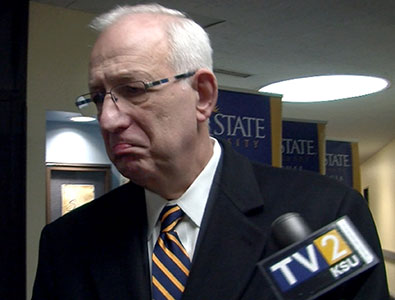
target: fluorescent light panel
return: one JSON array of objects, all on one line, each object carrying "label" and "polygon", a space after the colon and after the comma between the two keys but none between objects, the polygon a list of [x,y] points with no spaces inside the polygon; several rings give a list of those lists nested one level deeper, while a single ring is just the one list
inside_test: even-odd
[{"label": "fluorescent light panel", "polygon": [[73,116],[75,117],[71,117],[70,120],[76,122],[91,122],[96,120],[96,119],[92,117],[80,116]]},{"label": "fluorescent light panel", "polygon": [[284,95],[282,99],[285,102],[318,102],[352,98],[369,94],[381,91],[389,86],[389,82],[384,79],[376,77],[355,75],[326,75],[322,76],[318,76],[293,79],[275,83],[265,86],[258,90],[260,92]]}]

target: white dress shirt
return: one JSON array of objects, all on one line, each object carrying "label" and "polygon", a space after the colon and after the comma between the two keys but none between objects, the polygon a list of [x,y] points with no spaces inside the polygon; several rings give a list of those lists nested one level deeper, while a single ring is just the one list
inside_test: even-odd
[{"label": "white dress shirt", "polygon": [[221,155],[221,147],[216,139],[212,138],[214,142],[213,151],[213,155],[205,167],[184,194],[180,198],[169,201],[154,193],[146,189],[145,192],[147,215],[148,225],[148,234],[147,238],[148,246],[148,254],[151,266],[152,260],[152,255],[154,247],[160,233],[160,225],[159,216],[161,212],[166,205],[172,205],[176,204],[184,211],[185,215],[183,219],[178,223],[175,229],[192,262],[199,231],[205,208],[213,180]]}]

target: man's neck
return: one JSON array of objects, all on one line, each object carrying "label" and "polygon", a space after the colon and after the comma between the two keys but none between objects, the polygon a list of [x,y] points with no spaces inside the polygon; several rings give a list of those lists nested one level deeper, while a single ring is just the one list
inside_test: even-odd
[{"label": "man's neck", "polygon": [[177,199],[181,197],[199,175],[210,160],[213,154],[214,141],[210,138],[208,138],[206,143],[198,145],[200,150],[195,152],[195,155],[186,157],[182,162],[181,160],[176,164],[171,164],[171,169],[165,171],[159,179],[156,179],[152,186],[146,188],[158,194],[164,198],[170,200]]}]

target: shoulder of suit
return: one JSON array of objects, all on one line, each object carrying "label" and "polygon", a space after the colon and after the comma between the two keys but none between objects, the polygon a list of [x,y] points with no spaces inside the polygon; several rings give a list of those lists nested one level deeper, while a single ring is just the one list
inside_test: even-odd
[{"label": "shoulder of suit", "polygon": [[75,226],[81,226],[82,224],[86,224],[90,222],[100,222],[100,219],[105,219],[110,215],[116,212],[134,211],[133,207],[141,207],[145,206],[144,197],[144,189],[132,183],[127,183],[110,191],[107,193],[73,210],[51,223],[50,225],[55,227],[59,225],[62,226],[66,225]]}]

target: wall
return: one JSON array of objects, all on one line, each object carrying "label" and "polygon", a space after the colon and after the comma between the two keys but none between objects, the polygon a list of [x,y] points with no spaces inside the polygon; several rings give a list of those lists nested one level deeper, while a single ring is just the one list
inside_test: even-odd
[{"label": "wall", "polygon": [[111,165],[112,188],[119,186],[121,182],[121,175],[108,158],[98,124],[65,122],[47,121],[46,124],[46,163],[60,163],[83,164],[107,164]]},{"label": "wall", "polygon": [[[395,221],[394,217],[395,209],[395,140],[394,140],[361,166],[362,182],[362,189],[369,188],[369,205],[375,220],[381,241],[383,249],[395,253],[395,240],[394,235]],[[395,260],[386,258],[386,266],[391,295],[395,296]]]},{"label": "wall", "polygon": [[27,99],[28,114],[27,119],[27,176],[26,185],[27,193],[26,205],[27,217],[26,221],[27,239],[27,299],[31,299],[31,291],[37,265],[39,236],[42,228],[45,224],[45,155],[46,133],[46,110],[76,111],[74,104],[75,96],[87,91],[87,76],[89,52],[89,45],[93,44],[95,34],[86,26],[94,16],[89,14],[36,3],[30,1],[29,30],[28,62]]},{"label": "wall", "polygon": [[98,126],[87,123],[55,122],[49,120],[46,124],[46,162],[67,163],[80,163],[103,164],[111,164],[106,154],[104,145]]}]

